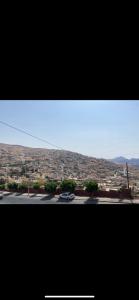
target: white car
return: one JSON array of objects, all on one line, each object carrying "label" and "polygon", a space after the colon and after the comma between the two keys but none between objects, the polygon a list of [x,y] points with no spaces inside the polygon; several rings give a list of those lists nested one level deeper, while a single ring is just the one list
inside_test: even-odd
[{"label": "white car", "polygon": [[3,194],[0,194],[0,199],[3,199]]},{"label": "white car", "polygon": [[59,199],[72,200],[75,198],[75,195],[70,193],[71,192],[67,192],[60,194]]}]

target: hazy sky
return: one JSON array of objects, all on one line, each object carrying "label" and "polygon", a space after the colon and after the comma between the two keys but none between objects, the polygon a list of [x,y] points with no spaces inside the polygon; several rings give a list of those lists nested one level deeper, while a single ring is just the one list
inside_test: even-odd
[{"label": "hazy sky", "polygon": [[[135,157],[139,157],[139,101],[103,100],[90,101],[84,100],[80,101],[74,100],[49,101],[23,100],[25,101],[18,100],[14,101],[0,100],[0,120],[27,131],[32,134],[44,139],[64,149],[81,153],[87,155],[102,158],[112,158],[118,156]],[[38,141],[24,134],[0,124],[0,143],[18,144],[26,146],[48,148],[54,148],[40,141]]]}]

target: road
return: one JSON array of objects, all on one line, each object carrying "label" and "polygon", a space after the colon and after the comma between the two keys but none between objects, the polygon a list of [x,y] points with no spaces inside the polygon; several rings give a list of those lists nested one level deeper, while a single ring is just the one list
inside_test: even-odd
[{"label": "road", "polygon": [[104,198],[98,198],[91,199],[87,197],[82,197],[76,196],[74,200],[70,201],[62,200],[58,200],[59,196],[57,195],[53,197],[47,195],[36,194],[38,195],[32,194],[31,193],[29,197],[28,194],[21,194],[4,192],[3,195],[3,199],[0,200],[0,204],[125,204],[130,203],[128,204],[135,203],[139,203],[139,200],[136,199],[132,200],[125,199],[121,201],[120,199]]}]

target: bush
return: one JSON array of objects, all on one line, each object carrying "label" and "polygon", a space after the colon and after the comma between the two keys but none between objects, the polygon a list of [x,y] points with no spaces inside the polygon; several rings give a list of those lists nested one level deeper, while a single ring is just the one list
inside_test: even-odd
[{"label": "bush", "polygon": [[6,183],[5,179],[4,178],[0,178],[0,185],[2,185]]},{"label": "bush", "polygon": [[128,187],[124,184],[122,185],[121,186],[119,189],[120,192],[125,191],[127,188]]},{"label": "bush", "polygon": [[36,181],[33,185],[33,189],[38,190],[40,189],[40,184],[37,182]]},{"label": "bush", "polygon": [[17,190],[18,188],[18,184],[15,182],[11,183],[8,183],[7,186],[9,190]]},{"label": "bush", "polygon": [[0,190],[4,190],[5,188],[5,184],[0,184]]},{"label": "bush", "polygon": [[45,191],[49,193],[53,193],[56,192],[57,184],[55,181],[49,181],[51,182],[47,182],[45,185]]},{"label": "bush", "polygon": [[98,190],[98,183],[97,182],[92,180],[89,180],[84,182],[84,186],[86,187],[86,191],[89,192],[99,191]]},{"label": "bush", "polygon": [[22,183],[18,185],[18,189],[19,191],[24,190],[25,190],[29,187],[28,186],[26,183]]},{"label": "bush", "polygon": [[69,180],[71,179],[67,180],[64,180],[62,181],[60,186],[63,192],[74,192],[76,186],[76,182],[73,180]]}]

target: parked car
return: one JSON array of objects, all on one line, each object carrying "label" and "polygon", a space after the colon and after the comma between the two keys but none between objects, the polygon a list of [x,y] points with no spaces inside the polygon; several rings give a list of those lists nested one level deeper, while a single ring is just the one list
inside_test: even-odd
[{"label": "parked car", "polygon": [[75,198],[75,195],[69,192],[65,192],[65,193],[60,194],[59,199],[72,200]]},{"label": "parked car", "polygon": [[3,194],[0,193],[0,199],[3,199]]}]

